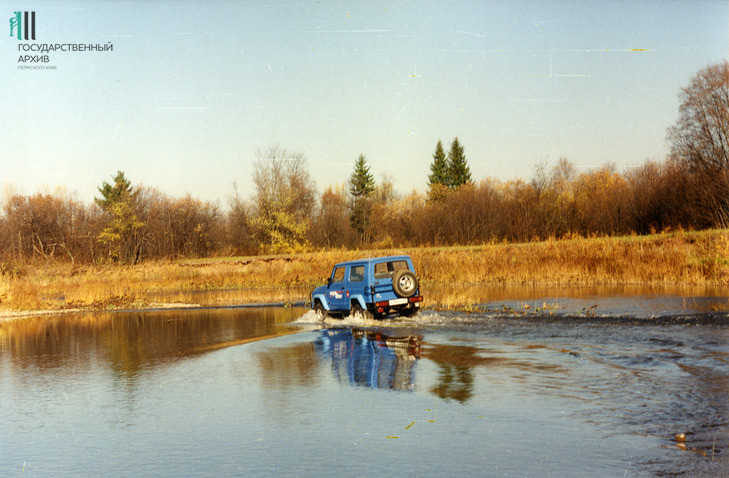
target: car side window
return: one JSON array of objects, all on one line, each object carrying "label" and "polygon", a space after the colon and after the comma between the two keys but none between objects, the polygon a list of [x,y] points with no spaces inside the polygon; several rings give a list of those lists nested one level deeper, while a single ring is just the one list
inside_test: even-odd
[{"label": "car side window", "polygon": [[336,268],[335,269],[332,276],[332,282],[343,282],[345,273],[345,266],[341,266]]},{"label": "car side window", "polygon": [[375,264],[374,269],[374,275],[375,279],[384,279],[389,277],[393,277],[396,271],[402,269],[410,270],[406,261],[389,261]]},{"label": "car side window", "polygon": [[374,269],[374,275],[375,279],[383,279],[387,277],[388,277],[388,269],[387,262],[383,262],[375,264]]},{"label": "car side window", "polygon": [[360,282],[364,281],[364,272],[365,268],[362,264],[361,266],[355,266],[351,268],[350,273],[350,282]]},{"label": "car side window", "polygon": [[392,263],[393,265],[393,272],[395,272],[402,269],[406,270],[410,270],[406,261],[396,261]]}]

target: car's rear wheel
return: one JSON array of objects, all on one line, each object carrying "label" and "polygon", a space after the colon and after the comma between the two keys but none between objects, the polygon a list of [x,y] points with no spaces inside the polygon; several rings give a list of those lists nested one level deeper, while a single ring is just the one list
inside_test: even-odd
[{"label": "car's rear wheel", "polygon": [[387,318],[388,314],[389,313],[384,312],[380,313],[381,312],[374,312],[373,311],[372,316],[375,320],[381,320]]},{"label": "car's rear wheel", "polygon": [[366,319],[370,319],[374,316],[367,310],[362,309],[358,301],[354,301],[351,307],[351,311],[350,315],[355,316],[359,316]]},{"label": "car's rear wheel", "polygon": [[399,313],[400,316],[409,318],[414,316],[419,312],[419,308],[412,306],[401,310]]},{"label": "car's rear wheel", "polygon": [[408,298],[414,295],[418,287],[418,283],[417,279],[412,271],[403,269],[397,271],[393,277],[393,289],[396,294],[401,297]]}]

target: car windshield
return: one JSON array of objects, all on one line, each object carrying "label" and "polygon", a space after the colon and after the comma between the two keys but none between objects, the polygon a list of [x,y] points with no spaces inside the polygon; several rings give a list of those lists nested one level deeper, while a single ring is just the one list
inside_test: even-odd
[{"label": "car windshield", "polygon": [[388,261],[375,264],[374,269],[374,275],[375,279],[381,279],[390,278],[394,276],[395,272],[401,269],[409,270],[408,266],[407,261],[403,260],[397,260],[395,261]]},{"label": "car windshield", "polygon": [[341,266],[336,268],[332,275],[332,282],[342,282],[344,278],[345,271],[345,267]]}]

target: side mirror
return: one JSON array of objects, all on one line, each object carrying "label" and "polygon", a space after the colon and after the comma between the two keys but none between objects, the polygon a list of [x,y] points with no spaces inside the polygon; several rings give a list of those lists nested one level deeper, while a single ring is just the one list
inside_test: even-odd
[{"label": "side mirror", "polygon": [[328,287],[331,286],[332,282],[332,280],[330,276],[328,279],[327,277],[327,285]]}]

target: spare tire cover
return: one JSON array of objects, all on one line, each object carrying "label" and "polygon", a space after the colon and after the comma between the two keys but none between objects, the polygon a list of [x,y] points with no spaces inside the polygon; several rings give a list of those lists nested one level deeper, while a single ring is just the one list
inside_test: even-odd
[{"label": "spare tire cover", "polygon": [[393,290],[398,296],[408,298],[414,295],[418,287],[418,282],[414,273],[406,269],[399,269],[393,277]]}]

